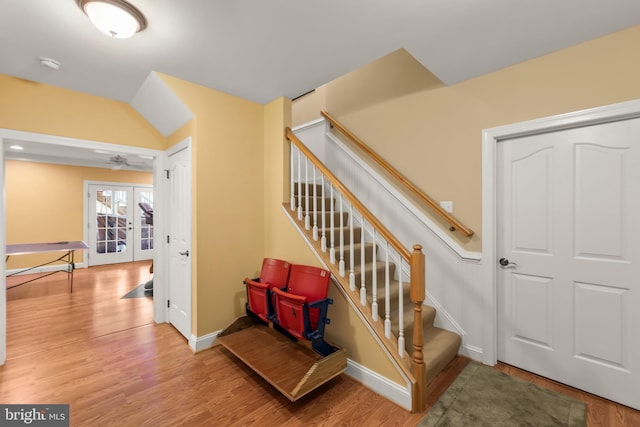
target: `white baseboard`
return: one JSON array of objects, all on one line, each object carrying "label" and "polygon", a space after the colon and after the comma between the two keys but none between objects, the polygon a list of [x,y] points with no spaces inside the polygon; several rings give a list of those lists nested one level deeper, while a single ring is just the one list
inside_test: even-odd
[{"label": "white baseboard", "polygon": [[463,344],[461,347],[459,354],[468,357],[473,360],[483,363],[483,356],[484,354],[483,349],[475,346]]},{"label": "white baseboard", "polygon": [[189,340],[189,345],[191,349],[195,352],[203,351],[216,345],[217,336],[223,331],[221,330],[214,332],[203,336],[197,337],[192,334]]},{"label": "white baseboard", "polygon": [[406,409],[411,411],[411,393],[408,385],[404,388],[400,385],[353,361],[348,359],[345,373],[368,388]]}]

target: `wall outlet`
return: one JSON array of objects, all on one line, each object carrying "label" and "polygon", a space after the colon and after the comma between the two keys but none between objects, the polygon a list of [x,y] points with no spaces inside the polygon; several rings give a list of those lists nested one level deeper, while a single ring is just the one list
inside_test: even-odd
[{"label": "wall outlet", "polygon": [[451,201],[441,201],[439,202],[442,209],[444,210],[448,213],[453,213],[453,202]]}]

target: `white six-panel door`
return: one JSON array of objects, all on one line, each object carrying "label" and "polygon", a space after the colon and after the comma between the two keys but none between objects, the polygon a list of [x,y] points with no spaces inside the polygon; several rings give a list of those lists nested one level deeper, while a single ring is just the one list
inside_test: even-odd
[{"label": "white six-panel door", "polygon": [[191,339],[191,216],[191,183],[190,150],[186,148],[168,156],[169,172],[169,199],[168,220],[169,242],[169,309],[168,313],[169,321],[186,339]]},{"label": "white six-panel door", "polygon": [[636,408],[640,406],[640,118],[506,140],[498,143],[497,212],[498,232],[497,253],[501,264],[498,270],[498,359],[555,380]]}]

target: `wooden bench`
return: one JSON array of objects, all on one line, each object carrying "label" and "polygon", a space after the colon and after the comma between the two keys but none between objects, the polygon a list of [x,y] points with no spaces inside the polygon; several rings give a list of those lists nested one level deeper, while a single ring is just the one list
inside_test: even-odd
[{"label": "wooden bench", "polygon": [[289,338],[280,332],[250,316],[244,316],[237,319],[217,337],[217,341],[278,390],[290,400],[295,401],[340,374],[346,369],[347,363],[346,351],[334,346],[334,352],[326,356],[321,355],[311,349],[308,341],[297,342]]}]

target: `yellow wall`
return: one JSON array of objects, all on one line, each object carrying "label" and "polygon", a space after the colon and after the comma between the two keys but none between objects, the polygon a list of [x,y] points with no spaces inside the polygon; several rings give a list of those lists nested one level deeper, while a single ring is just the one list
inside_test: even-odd
[{"label": "yellow wall", "polygon": [[[113,171],[109,169],[82,167],[8,160],[5,164],[6,179],[5,183],[6,199],[6,240],[8,244],[17,243],[29,243],[74,240],[80,240],[84,238],[83,232],[84,180],[147,184],[152,184],[152,174],[125,170]],[[46,255],[27,255],[11,257],[7,264],[7,269],[28,267],[51,260],[51,254]],[[82,251],[76,255],[76,262],[83,262]]]},{"label": "yellow wall", "polygon": [[[419,89],[421,78],[415,72],[415,64],[400,55],[394,59],[405,63],[398,67],[365,67],[326,85],[320,91],[321,100],[301,99],[304,103],[326,109],[347,127],[434,199],[453,201],[455,216],[477,232],[472,239],[459,238],[457,233],[453,234],[467,250],[481,250],[481,133],[483,129],[640,98],[640,57],[637,52],[640,41],[640,25],[631,28],[541,57],[480,77],[447,87],[435,85]],[[393,85],[394,80],[398,86],[395,90],[385,89],[386,99],[375,98],[370,102],[354,105],[353,98],[359,99],[368,90],[376,90],[377,85]],[[406,92],[407,85],[417,86],[416,92]],[[351,91],[345,88],[344,81],[358,82],[350,85]],[[309,113],[300,115],[301,121],[309,118]]]},{"label": "yellow wall", "polygon": [[[194,114],[196,118],[188,124],[192,131],[193,181],[193,219],[197,229],[192,247],[194,256],[192,260],[194,307],[193,333],[198,337],[224,329],[234,318],[244,314],[245,291],[241,280],[255,272],[263,259],[264,240],[264,195],[262,182],[264,173],[263,132],[263,107],[258,104],[211,89],[165,75],[159,74],[164,81]],[[185,133],[183,129],[179,134],[170,137],[170,143],[177,143]]]},{"label": "yellow wall", "polygon": [[0,128],[2,128],[61,136],[156,149],[165,149],[165,138],[154,128],[129,104],[56,87],[24,80],[18,78],[0,74]]},{"label": "yellow wall", "polygon": [[343,115],[382,102],[387,102],[391,99],[418,92],[445,86],[436,76],[431,73],[404,49],[399,49],[335,80],[316,89],[311,93],[295,100],[292,119],[294,127],[318,118],[320,110],[331,107],[331,114]]}]

